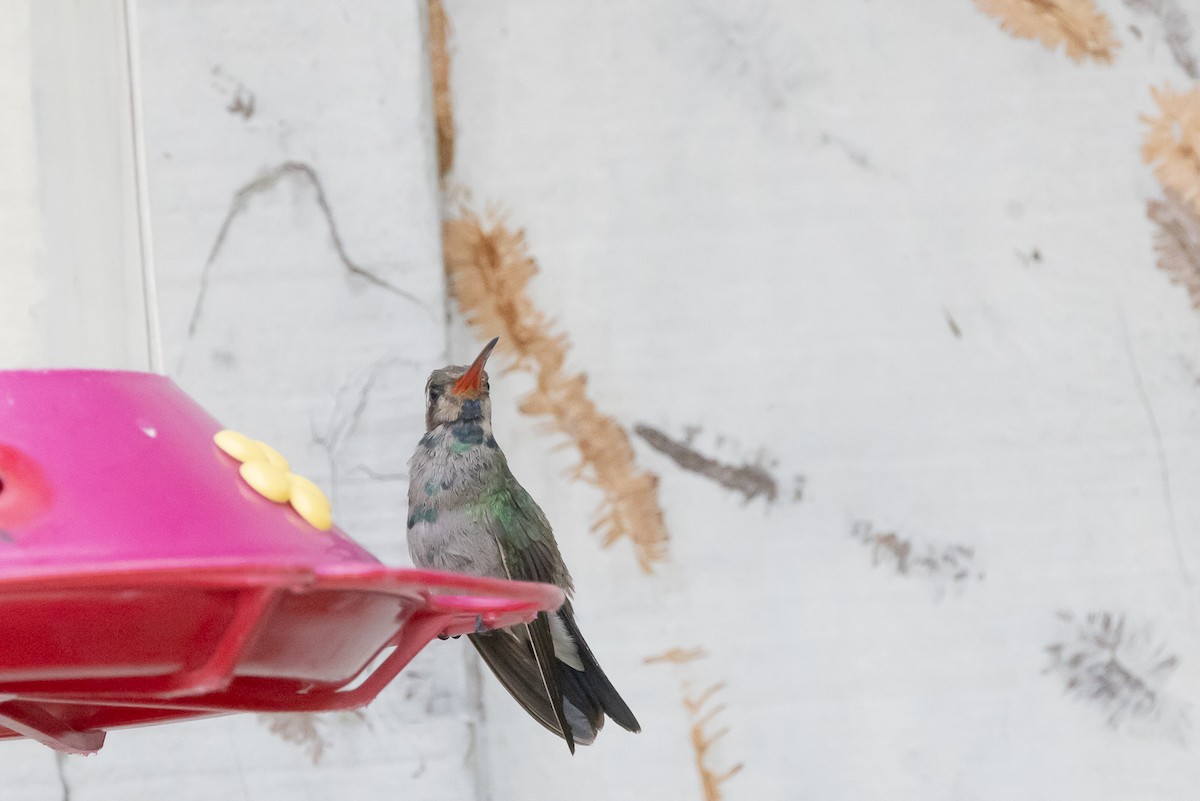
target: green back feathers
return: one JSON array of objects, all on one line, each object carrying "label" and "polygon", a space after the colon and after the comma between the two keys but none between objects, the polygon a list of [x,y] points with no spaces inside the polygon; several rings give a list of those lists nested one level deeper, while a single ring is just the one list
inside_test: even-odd
[{"label": "green back feathers", "polygon": [[532,501],[523,488],[511,481],[504,481],[503,477],[492,483],[470,507],[470,517],[475,520],[491,519],[497,523],[505,540],[515,546],[522,547],[531,538],[538,538],[536,527],[529,525],[532,521],[528,520],[527,507]]},{"label": "green back feathers", "polygon": [[505,469],[499,478],[488,487],[472,507],[471,516],[490,525],[501,549],[509,575],[512,579],[554,583],[570,592],[571,584],[570,577],[563,564],[549,523],[540,509],[527,493]]}]

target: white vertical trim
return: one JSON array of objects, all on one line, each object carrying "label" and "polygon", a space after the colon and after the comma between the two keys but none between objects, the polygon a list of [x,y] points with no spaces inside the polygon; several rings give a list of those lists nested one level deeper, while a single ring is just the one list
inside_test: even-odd
[{"label": "white vertical trim", "polygon": [[150,369],[156,372],[164,373],[159,315],[147,176],[145,144],[142,117],[142,97],[136,0],[123,0],[126,60],[130,101],[129,105],[132,140],[139,241],[139,256],[143,286],[143,299],[145,312],[147,355]]},{"label": "white vertical trim", "polygon": [[0,367],[78,367],[148,369],[156,365],[158,348],[145,193],[134,70],[136,61],[130,0],[93,0],[84,4],[65,0],[12,0],[4,4],[3,21],[13,27],[18,46],[2,59],[6,74],[0,77],[0,96],[5,99],[0,127],[1,147],[18,151],[1,165],[12,186],[0,186],[0,211],[20,238],[2,251],[0,267],[8,294],[0,309],[5,316],[0,344]]},{"label": "white vertical trim", "polygon": [[0,3],[0,277],[4,285],[0,297],[0,368],[23,366],[41,361],[45,345],[32,322],[31,311],[44,297],[44,277],[40,274],[41,246],[40,217],[37,213],[38,193],[36,161],[37,147],[32,104],[32,61],[31,10],[28,2]]}]

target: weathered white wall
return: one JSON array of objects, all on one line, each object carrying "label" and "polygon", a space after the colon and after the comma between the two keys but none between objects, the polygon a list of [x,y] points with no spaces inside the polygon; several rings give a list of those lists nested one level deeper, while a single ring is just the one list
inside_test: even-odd
[{"label": "weathered white wall", "polygon": [[[725,704],[709,731],[730,727],[707,757],[714,772],[745,763],[722,788],[725,799],[1190,799],[1200,776],[1195,730],[1176,725],[1200,704],[1200,502],[1192,490],[1200,476],[1200,316],[1156,268],[1145,204],[1162,193],[1138,155],[1151,85],[1187,82],[1153,16],[1102,0],[1123,45],[1113,66],[1082,65],[1005,34],[968,0],[927,3],[561,3],[524,0],[448,0],[457,140],[453,193],[505,207],[541,265],[533,297],[572,339],[571,366],[588,372],[591,397],[629,429],[653,427],[701,454],[777,482],[777,497],[749,500],[677,465],[635,436],[640,464],[656,472],[671,539],[668,560],[653,577],[641,574],[625,542],[603,551],[589,529],[600,494],[562,474],[577,457],[515,408],[529,376],[494,377],[497,435],[518,475],[550,515],[576,579],[579,620],[598,656],[645,726],[637,737],[613,728],[572,759],[486,676],[476,698],[477,668],[465,641],[435,643],[362,718],[321,719],[328,746],[317,765],[251,715],[113,734],[100,756],[62,761],[31,743],[0,746],[6,800],[204,799],[703,798],[683,698],[726,681],[706,710]],[[388,562],[403,565],[404,464],[421,429],[421,388],[428,368],[474,355],[478,339],[455,320],[446,330],[422,3],[367,0],[339,4],[138,2],[147,163],[166,370],[222,420],[275,444],[333,495],[338,522]],[[1128,621],[1116,659],[1152,685],[1160,713],[1104,721],[1113,708],[1068,696],[1044,649],[1079,630],[1059,616],[1103,610]],[[27,15],[3,8],[0,57],[19,74]],[[6,144],[0,158],[25,198],[37,184]],[[675,646],[708,654],[683,665],[642,662]],[[29,153],[38,135],[7,117],[2,130]],[[5,109],[31,101],[18,79],[0,82]],[[1200,25],[1200,3],[1172,5]],[[1175,655],[1174,672],[1151,668]]]},{"label": "weathered white wall", "polygon": [[[749,503],[637,442],[641,463],[660,473],[672,553],[660,576],[642,577],[621,545],[602,552],[587,529],[597,494],[560,476],[574,458],[498,401],[510,461],[555,522],[576,578],[584,631],[646,727],[637,738],[615,731],[572,762],[527,727],[499,689],[487,684],[489,754],[498,798],[579,797],[700,798],[678,681],[727,682],[719,721],[731,729],[710,755],[715,768],[746,763],[724,787],[725,798],[927,799],[1187,798],[1200,776],[1195,730],[1179,745],[1167,724],[1137,718],[1110,729],[1100,705],[1069,698],[1044,649],[1072,630],[1055,613],[1107,610],[1144,625],[1180,666],[1159,688],[1164,710],[1200,703],[1200,498],[1194,490],[1200,478],[1200,315],[1156,267],[1145,201],[1162,193],[1139,155],[1152,84],[1188,85],[1154,17],[1102,0],[1122,47],[1113,66],[1082,64],[1006,34],[968,0],[932,3],[638,2],[585,3],[450,0],[457,146],[452,183],[505,208],[543,267],[533,294],[573,340],[572,366],[589,372],[592,397],[628,427],[644,422],[680,440],[695,425],[698,452],[737,465],[765,450],[781,499]],[[854,520],[913,542],[913,554],[957,560],[954,569],[896,571],[896,559],[851,537]],[[710,655],[681,667],[640,665],[641,659],[672,646],[703,646]],[[807,478],[801,503],[784,499],[796,473]],[[1174,3],[1196,26],[1200,3]],[[528,386],[515,378],[496,390],[511,397]]]}]

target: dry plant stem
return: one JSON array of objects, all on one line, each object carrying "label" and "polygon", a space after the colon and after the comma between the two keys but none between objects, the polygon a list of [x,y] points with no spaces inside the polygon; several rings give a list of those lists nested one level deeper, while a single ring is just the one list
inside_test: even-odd
[{"label": "dry plant stem", "polygon": [[682,664],[707,657],[707,651],[702,647],[687,649],[676,647],[659,654],[647,657],[642,662],[648,665],[665,663]]},{"label": "dry plant stem", "polygon": [[441,0],[428,0],[428,13],[430,57],[438,161],[439,177],[444,178],[453,166],[455,146],[455,134],[450,86],[450,60],[448,46],[450,26]]},{"label": "dry plant stem", "polygon": [[259,720],[267,726],[269,731],[284,740],[302,747],[315,765],[319,763],[330,743],[320,729],[317,715],[309,713],[284,713],[282,714],[260,715]]},{"label": "dry plant stem", "polygon": [[1104,713],[1106,722],[1112,728],[1162,736],[1183,743],[1190,728],[1190,711],[1188,705],[1167,691],[1167,685],[1180,664],[1181,659],[1156,637],[1148,624],[1131,625],[1122,613],[1101,611],[1081,615],[1062,610],[1058,615],[1064,626],[1062,638],[1044,649],[1050,661],[1044,672],[1059,674],[1067,694],[1094,704]]},{"label": "dry plant stem", "polygon": [[1092,0],[975,0],[977,7],[985,13],[1000,20],[1002,29],[1016,37],[1037,40],[1050,50],[1055,50],[1060,44],[1064,45],[1068,56],[1078,62],[1089,58],[1100,63],[1111,63],[1119,43],[1114,37],[1110,20],[1096,6]]},{"label": "dry plant stem", "polygon": [[[743,769],[744,764],[739,762],[723,771],[718,771],[710,764],[710,753],[715,744],[730,731],[728,725],[713,731],[709,730],[714,721],[727,708],[724,703],[709,704],[726,686],[726,681],[713,684],[694,696],[689,683],[684,681],[682,703],[691,721],[690,738],[705,801],[721,801],[723,785]],[[674,663],[682,664],[707,657],[707,652],[701,647],[686,649],[675,647],[660,654],[643,659],[644,664]]]},{"label": "dry plant stem", "polygon": [[634,432],[656,450],[666,455],[683,469],[708,478],[726,489],[742,494],[746,503],[761,495],[769,505],[777,500],[779,493],[778,483],[773,475],[761,464],[727,464],[703,455],[685,442],[676,441],[659,430],[644,424],[636,424]]},{"label": "dry plant stem", "polygon": [[1153,165],[1156,178],[1165,189],[1176,194],[1180,200],[1190,208],[1193,214],[1200,216],[1200,86],[1186,91],[1176,91],[1168,86],[1160,88],[1152,87],[1151,92],[1160,112],[1158,116],[1142,116],[1143,121],[1148,124],[1142,152],[1145,163]]},{"label": "dry plant stem", "polygon": [[369,727],[365,713],[361,710],[349,710],[336,713],[275,713],[258,715],[259,722],[267,726],[268,730],[288,742],[301,746],[309,756],[314,765],[320,762],[331,742],[324,734],[326,726],[338,722],[364,723]]},{"label": "dry plant stem", "polygon": [[1156,225],[1155,238],[1155,249],[1158,257],[1157,266],[1167,274],[1172,282],[1186,288],[1194,308],[1200,309],[1200,216],[1174,192],[1167,190],[1165,201],[1148,201],[1147,216]]},{"label": "dry plant stem", "polygon": [[939,584],[947,586],[982,580],[984,574],[975,566],[975,553],[973,548],[957,544],[937,545],[902,537],[895,532],[876,531],[871,521],[859,520],[852,525],[850,534],[856,540],[871,549],[872,566],[892,567],[897,574],[908,576],[920,576]]},{"label": "dry plant stem", "polygon": [[725,682],[720,682],[709,687],[696,696],[691,696],[686,684],[683,703],[692,721],[690,734],[697,768],[701,781],[705,801],[722,801],[722,786],[745,767],[740,762],[719,773],[709,763],[709,754],[714,745],[729,732],[729,727],[723,727],[714,732],[709,731],[710,724],[725,708],[725,704],[718,704],[704,711],[709,701],[725,687]]},{"label": "dry plant stem", "polygon": [[586,394],[586,375],[568,373],[564,367],[569,344],[566,335],[555,332],[529,296],[526,287],[539,268],[528,252],[523,231],[509,229],[502,218],[492,214],[486,223],[464,207],[456,218],[443,221],[444,257],[452,288],[467,321],[487,336],[500,335],[499,349],[513,359],[513,368],[533,372],[538,386],[520,405],[525,414],[549,417],[551,428],[568,436],[582,455],[573,475],[590,481],[602,491],[606,500],[593,529],[600,532],[604,548],[625,537],[631,541],[641,569],[650,574],[655,565],[665,560],[668,539],[657,494],[658,477],[637,467],[628,434],[614,419],[600,412]]}]

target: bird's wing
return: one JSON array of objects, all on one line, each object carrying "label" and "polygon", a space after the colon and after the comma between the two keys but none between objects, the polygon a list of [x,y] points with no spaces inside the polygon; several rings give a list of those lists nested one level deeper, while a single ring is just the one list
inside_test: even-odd
[{"label": "bird's wing", "polygon": [[548,696],[536,662],[533,658],[529,644],[510,630],[502,630],[479,635],[470,635],[469,639],[497,678],[513,697],[531,716],[554,734],[562,736],[556,714]]},{"label": "bird's wing", "polygon": [[[570,580],[562,561],[549,524],[541,510],[524,489],[508,474],[506,480],[484,495],[480,517],[487,520],[498,545],[507,576],[514,580],[552,583],[570,590]],[[563,707],[563,696],[548,615],[542,611],[533,622],[525,624],[529,645],[529,650],[501,647],[477,646],[493,671],[518,702],[537,719],[553,731],[544,715],[544,702],[548,700],[558,732],[574,754],[574,737]],[[541,687],[531,686],[529,680],[517,680],[516,675],[532,676],[532,667],[541,676]],[[480,635],[474,639],[482,640],[490,635]],[[528,664],[531,650],[534,665]]]},{"label": "bird's wing", "polygon": [[512,579],[550,583],[562,587],[569,595],[572,590],[571,580],[560,553],[549,522],[542,510],[523,487],[508,472],[507,479],[494,493],[503,501],[493,501],[493,508],[501,511],[496,522],[501,530],[497,532],[506,566]]}]

